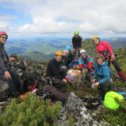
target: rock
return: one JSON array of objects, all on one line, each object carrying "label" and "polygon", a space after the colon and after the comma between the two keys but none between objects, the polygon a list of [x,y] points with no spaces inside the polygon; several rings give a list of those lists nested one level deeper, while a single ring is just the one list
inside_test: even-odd
[{"label": "rock", "polygon": [[8,93],[8,91],[9,87],[7,83],[7,82],[0,80],[0,101],[5,101],[3,100],[7,99],[9,91]]},{"label": "rock", "polygon": [[101,121],[100,120],[100,125],[103,126],[110,126],[112,125],[107,122]]},{"label": "rock", "polygon": [[96,120],[94,120],[92,116],[88,111],[84,104],[83,104],[82,100],[77,97],[74,93],[71,93],[64,107],[63,106],[61,113],[60,111],[60,116],[58,122],[58,126],[69,126],[69,122],[68,118],[71,117],[75,120],[74,121],[72,125],[73,126],[108,126],[110,125],[106,122],[100,122],[100,123]]}]

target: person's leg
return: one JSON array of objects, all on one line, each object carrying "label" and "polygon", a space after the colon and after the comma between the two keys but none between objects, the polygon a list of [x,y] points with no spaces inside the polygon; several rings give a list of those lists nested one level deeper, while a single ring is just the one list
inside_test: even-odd
[{"label": "person's leg", "polygon": [[64,93],[54,87],[50,85],[45,85],[43,92],[44,93],[46,94],[47,92],[47,94],[50,93],[54,95],[57,101],[58,100],[64,102],[66,101],[69,95],[69,93]]},{"label": "person's leg", "polygon": [[115,68],[118,73],[119,77],[125,82],[126,82],[126,75],[122,69],[121,68],[118,62],[116,61],[118,60],[114,60],[113,62],[112,60],[112,64],[113,64]]},{"label": "person's leg", "polygon": [[109,82],[105,82],[107,83],[100,84],[100,88],[99,86],[100,90],[100,94],[102,98],[103,101],[104,99],[104,97],[107,92],[111,90],[111,83]]},{"label": "person's leg", "polygon": [[12,78],[11,78],[5,81],[7,81],[8,82],[10,95],[13,97],[17,97],[19,94],[19,92],[18,92],[14,82]]},{"label": "person's leg", "polygon": [[17,89],[13,80],[13,78],[7,79],[4,78],[4,72],[3,74],[0,70],[0,80],[7,82],[7,83],[9,87],[9,94],[8,95],[13,97],[17,97],[19,93],[18,93]]},{"label": "person's leg", "polygon": [[20,82],[18,74],[13,70],[11,69],[9,69],[9,71],[13,80],[18,91],[20,92]]},{"label": "person's leg", "polygon": [[113,62],[112,60],[112,63],[118,73],[119,72],[121,71],[121,68],[118,62],[116,61],[118,60],[114,60]]}]

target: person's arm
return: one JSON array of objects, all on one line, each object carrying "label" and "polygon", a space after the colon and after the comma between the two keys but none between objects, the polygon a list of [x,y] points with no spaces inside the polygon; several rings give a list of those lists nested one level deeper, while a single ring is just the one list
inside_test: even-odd
[{"label": "person's arm", "polygon": [[4,63],[2,58],[0,56],[0,68],[4,74],[5,71],[7,71],[7,69]]},{"label": "person's arm", "polygon": [[97,63],[95,61],[94,66],[94,79],[97,79]]},{"label": "person's arm", "polygon": [[[110,54],[113,60],[114,58],[115,60],[115,54],[112,47],[108,42],[104,42],[105,47],[106,47]],[[108,55],[109,55],[109,54],[108,53]]]},{"label": "person's arm", "polygon": [[99,84],[102,84],[108,81],[110,81],[110,68],[106,65],[107,66],[103,66],[103,74],[104,78],[99,80]]},{"label": "person's arm", "polygon": [[92,86],[95,82],[96,84],[97,74],[97,67],[95,63],[94,67],[95,66],[94,72],[94,76],[92,80],[91,79],[92,82]]},{"label": "person's arm", "polygon": [[4,63],[2,58],[0,56],[0,69],[1,69],[3,73],[3,77],[6,79],[12,78],[11,77],[11,76]]},{"label": "person's arm", "polygon": [[104,42],[105,46],[111,54],[114,53],[113,50],[112,46],[107,42]]},{"label": "person's arm", "polygon": [[87,68],[87,65],[86,67],[82,61],[82,60],[81,56],[78,60],[78,64],[79,68],[84,69],[82,68]]},{"label": "person's arm", "polygon": [[90,57],[88,64],[88,68],[89,70],[93,69],[93,65],[94,61],[92,57]]},{"label": "person's arm", "polygon": [[98,78],[97,77],[97,70],[95,68],[94,73],[94,79]]}]

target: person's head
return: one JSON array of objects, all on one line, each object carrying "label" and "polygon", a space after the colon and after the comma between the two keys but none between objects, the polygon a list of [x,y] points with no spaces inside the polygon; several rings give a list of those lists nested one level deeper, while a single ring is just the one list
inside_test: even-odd
[{"label": "person's head", "polygon": [[98,54],[96,57],[96,61],[100,66],[105,60],[105,59],[103,55],[102,54]]},{"label": "person's head", "polygon": [[63,56],[63,52],[61,51],[56,51],[55,54],[55,58],[57,62],[60,62],[61,61]]},{"label": "person's head", "polygon": [[82,58],[85,59],[87,57],[87,53],[86,50],[82,49],[81,48],[80,53]]},{"label": "person's head", "polygon": [[75,33],[74,31],[74,36],[77,37],[79,36],[79,32],[77,30]]},{"label": "person's head", "polygon": [[64,50],[63,52],[63,56],[67,56],[69,53],[69,51],[68,50]]},{"label": "person's head", "polygon": [[12,62],[14,61],[18,61],[19,58],[18,57],[16,54],[11,54],[9,57],[9,61]]},{"label": "person's head", "polygon": [[100,40],[100,37],[98,36],[94,36],[92,37],[93,41],[96,45],[99,44]]},{"label": "person's head", "polygon": [[1,30],[0,35],[0,43],[1,43],[5,44],[7,39],[8,39],[8,36],[6,32],[2,32]]}]

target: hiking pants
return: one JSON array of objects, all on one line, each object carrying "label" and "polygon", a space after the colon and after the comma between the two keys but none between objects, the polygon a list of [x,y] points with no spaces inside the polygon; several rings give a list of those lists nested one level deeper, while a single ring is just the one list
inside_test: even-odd
[{"label": "hiking pants", "polygon": [[55,96],[55,99],[60,101],[64,102],[68,99],[69,93],[65,93],[61,91],[53,86],[49,85],[45,85],[43,92],[43,93],[48,94],[50,93]]},{"label": "hiking pants", "polygon": [[103,101],[104,99],[104,97],[107,92],[111,90],[111,83],[109,82],[105,82],[107,83],[100,84],[99,87],[99,91],[102,98]]},{"label": "hiking pants", "polygon": [[11,78],[7,79],[5,79],[3,78],[4,74],[2,74],[4,73],[0,74],[0,79],[6,81],[7,81],[9,88],[9,94],[14,97],[17,97],[20,91],[20,83],[19,78],[16,72],[11,69],[8,69],[9,72],[11,76]]},{"label": "hiking pants", "polygon": [[118,73],[119,72],[121,71],[121,68],[117,60],[115,59],[114,61],[110,61],[111,58],[109,56],[108,61],[108,63],[109,67],[111,62]]}]

